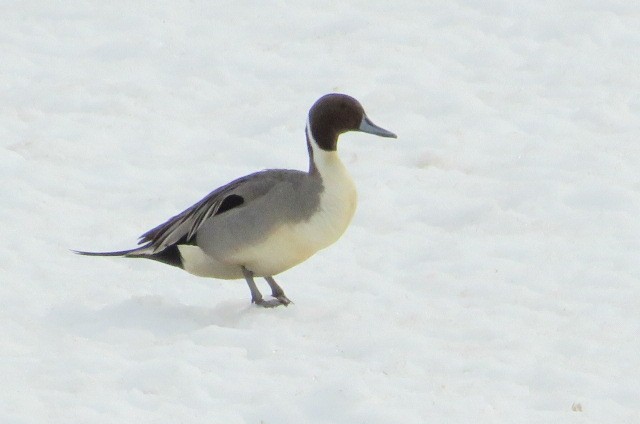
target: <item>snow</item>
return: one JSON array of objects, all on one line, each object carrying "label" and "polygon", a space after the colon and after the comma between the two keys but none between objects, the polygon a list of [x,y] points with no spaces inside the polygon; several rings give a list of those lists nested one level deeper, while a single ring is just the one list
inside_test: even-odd
[{"label": "snow", "polygon": [[[619,1],[398,1],[308,2],[4,2],[0,16],[0,238],[0,273],[0,422],[5,423],[423,423],[427,422],[640,423],[640,172],[640,3]],[[303,129],[308,108],[321,95],[335,90],[358,97],[375,123],[400,135],[397,141],[350,133],[341,139],[339,150],[359,189],[359,206],[351,227],[339,242],[277,278],[295,305],[266,311],[250,305],[245,282],[202,279],[150,261],[78,257],[68,249],[115,250],[134,246],[137,236],[234,178],[266,167],[307,168]]]}]

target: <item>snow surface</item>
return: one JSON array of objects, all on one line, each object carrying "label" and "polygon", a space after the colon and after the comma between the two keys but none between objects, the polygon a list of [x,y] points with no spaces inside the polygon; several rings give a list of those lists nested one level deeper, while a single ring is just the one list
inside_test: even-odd
[{"label": "snow surface", "polygon": [[[0,273],[0,423],[639,423],[640,414],[640,3],[636,1],[326,1],[305,2],[263,1],[98,2],[4,1],[0,12]],[[347,92],[360,100],[374,122],[399,134],[397,141],[350,133],[341,139],[340,151],[359,188],[360,204],[352,226],[338,243],[277,278],[295,305],[268,311],[250,305],[245,282],[202,279],[154,262],[74,256],[68,249],[106,250],[133,247],[138,236],[235,177],[267,167],[307,168],[303,129],[308,108],[322,93]]]}]

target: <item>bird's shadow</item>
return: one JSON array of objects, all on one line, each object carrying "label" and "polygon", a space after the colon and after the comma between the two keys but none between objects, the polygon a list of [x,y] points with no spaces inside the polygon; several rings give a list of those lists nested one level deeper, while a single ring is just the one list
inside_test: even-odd
[{"label": "bird's shadow", "polygon": [[223,302],[211,307],[192,306],[166,300],[159,296],[136,296],[115,304],[111,304],[97,308],[73,305],[61,305],[53,309],[49,315],[50,322],[67,329],[67,331],[82,337],[97,338],[115,331],[130,331],[145,332],[156,337],[170,337],[188,333],[212,326],[231,328],[237,328],[245,316],[251,313],[253,306],[244,302]]}]

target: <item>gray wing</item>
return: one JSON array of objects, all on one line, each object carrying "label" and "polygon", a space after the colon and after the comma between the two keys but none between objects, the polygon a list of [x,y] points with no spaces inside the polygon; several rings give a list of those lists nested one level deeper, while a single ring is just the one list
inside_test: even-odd
[{"label": "gray wing", "polygon": [[179,244],[191,244],[195,242],[195,235],[205,222],[212,217],[245,204],[262,196],[273,188],[278,183],[293,176],[298,177],[305,174],[301,171],[289,170],[267,170],[245,176],[231,182],[213,191],[197,203],[160,225],[141,235],[138,244],[145,244],[144,249],[149,249],[151,253],[157,253],[172,245]]}]

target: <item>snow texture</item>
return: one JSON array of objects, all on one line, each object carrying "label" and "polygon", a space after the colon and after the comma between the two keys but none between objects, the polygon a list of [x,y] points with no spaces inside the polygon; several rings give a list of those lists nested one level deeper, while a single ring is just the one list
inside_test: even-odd
[{"label": "snow texture", "polygon": [[[640,420],[640,3],[636,1],[274,1],[222,1],[155,2],[3,1],[0,16],[0,280],[0,422],[7,423],[636,423]],[[396,141],[355,133],[343,136],[338,149],[358,186],[360,203],[351,227],[339,242],[277,278],[295,304],[270,311],[251,306],[245,282],[202,279],[152,261],[74,256],[68,249],[113,250],[134,247],[137,236],[234,178],[267,167],[307,169],[304,125],[308,108],[319,96],[337,90],[358,97],[374,122],[400,135]]]}]

